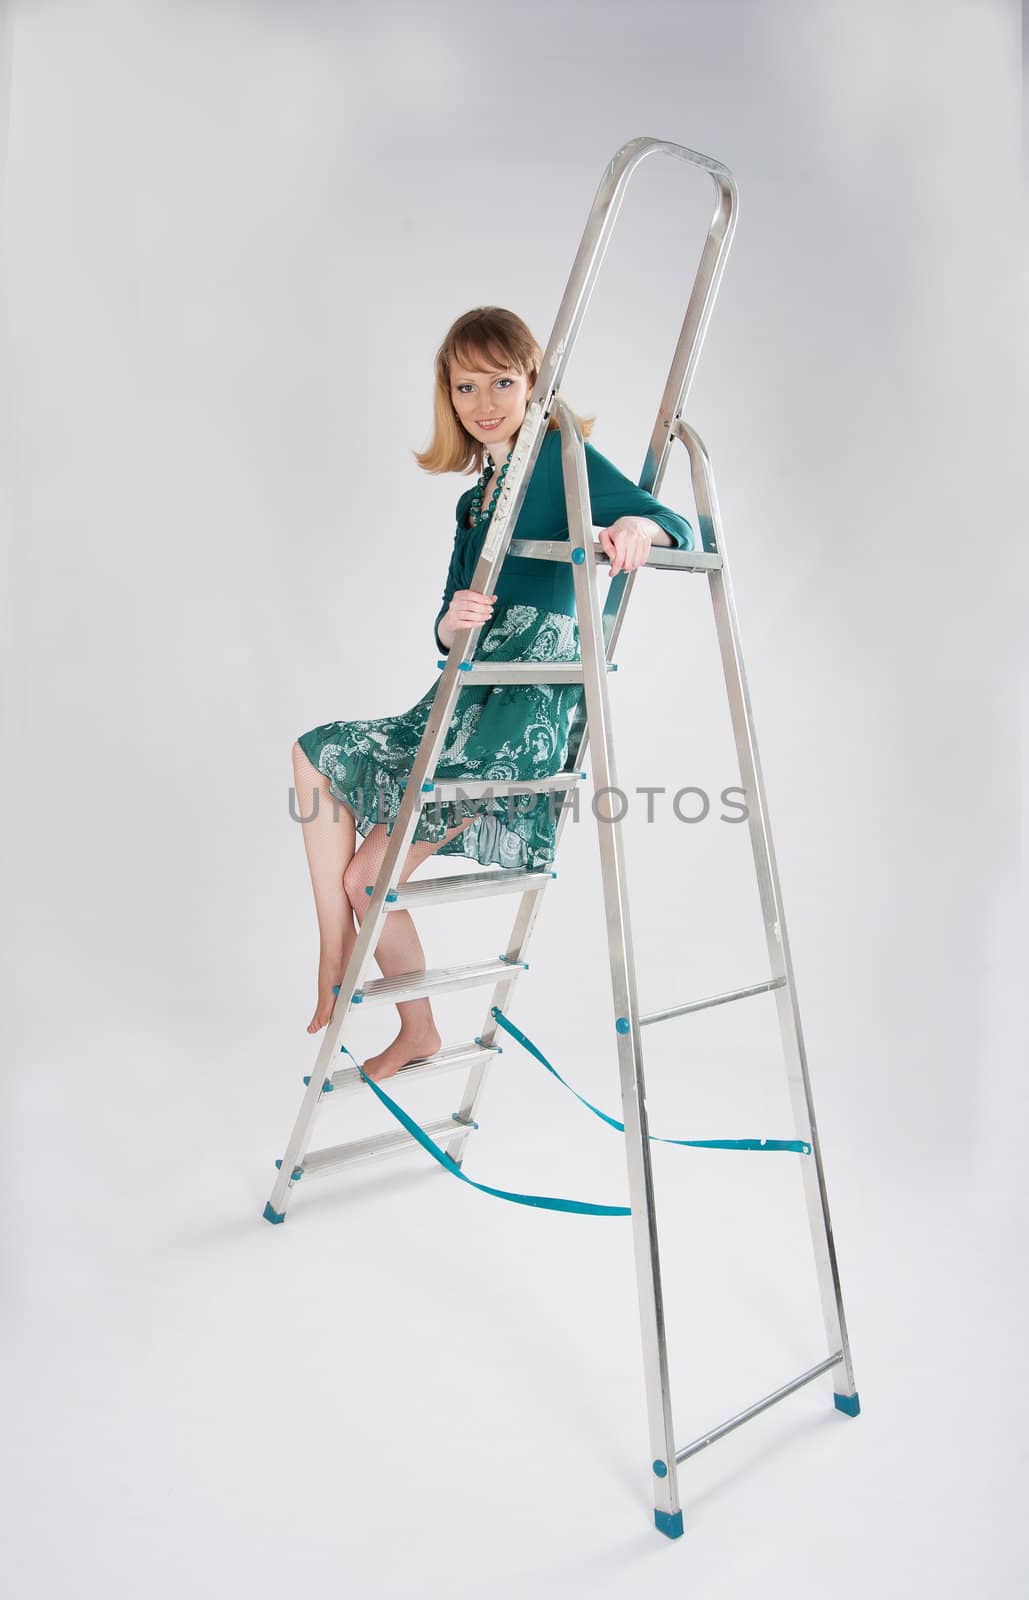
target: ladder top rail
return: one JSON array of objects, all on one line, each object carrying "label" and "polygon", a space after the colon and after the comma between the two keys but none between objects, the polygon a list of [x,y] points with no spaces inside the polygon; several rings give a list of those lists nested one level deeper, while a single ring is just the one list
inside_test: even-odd
[{"label": "ladder top rail", "polygon": [[[687,311],[662,404],[662,414],[668,409],[669,389],[675,384],[673,412],[680,413],[696,364],[733,231],[738,204],[737,186],[729,169],[715,159],[668,141],[642,136],[630,140],[617,151],[606,168],[593,201],[506,476],[483,546],[471,586],[485,588],[494,581],[493,560],[506,544],[509,529],[516,523],[532,468],[543,439],[549,417],[594,288],[629,181],[642,162],[650,155],[663,154],[708,172],[717,190],[716,205],[690,295]],[[658,482],[664,462],[663,452],[654,471],[646,467],[642,486],[652,490],[648,477]]]},{"label": "ladder top rail", "polygon": [[554,325],[534,391],[548,415],[553,397],[558,390],[597,279],[629,181],[643,161],[650,155],[663,154],[701,168],[712,176],[717,192],[716,210],[709,229],[708,242],[714,241],[719,257],[724,261],[738,207],[738,193],[731,171],[719,161],[671,142],[640,136],[627,142],[614,155],[600,181]]}]

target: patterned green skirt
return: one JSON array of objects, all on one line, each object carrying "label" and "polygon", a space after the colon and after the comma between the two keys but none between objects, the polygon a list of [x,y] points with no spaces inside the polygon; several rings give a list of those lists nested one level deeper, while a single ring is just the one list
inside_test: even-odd
[{"label": "patterned green skirt", "polygon": [[[584,723],[582,684],[471,685],[460,690],[433,776],[442,780],[527,780],[563,771]],[[299,743],[314,766],[328,778],[331,792],[351,810],[362,838],[378,823],[391,831],[405,791],[399,780],[407,778],[425,729],[439,678],[407,712],[378,719],[328,722],[299,736]],[[537,869],[551,863],[561,796],[545,793],[438,802],[430,797],[419,817],[412,840],[438,841],[469,815],[475,819],[436,853],[460,855],[486,866]],[[473,659],[487,661],[569,661],[582,659],[576,618],[525,604],[498,602],[489,626],[481,631]]]}]

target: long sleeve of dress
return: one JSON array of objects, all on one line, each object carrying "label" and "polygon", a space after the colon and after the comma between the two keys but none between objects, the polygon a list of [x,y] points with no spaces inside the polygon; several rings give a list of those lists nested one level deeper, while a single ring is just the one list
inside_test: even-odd
[{"label": "long sleeve of dress", "polygon": [[[585,453],[593,525],[606,528],[623,516],[631,515],[649,518],[665,530],[678,548],[690,550],[695,548],[693,530],[688,521],[664,505],[625,476],[617,467],[586,440]],[[564,497],[560,450],[554,449],[549,457],[552,477],[551,493]]]},{"label": "long sleeve of dress", "polygon": [[439,635],[439,625],[448,608],[456,589],[470,587],[470,579],[466,577],[464,568],[465,556],[465,541],[463,540],[459,521],[454,541],[442,603],[435,619],[434,626],[435,642],[442,655],[449,654],[449,649],[441,643]]},{"label": "long sleeve of dress", "polygon": [[[693,529],[686,520],[633,482],[586,440],[585,453],[593,525],[607,527],[624,515],[637,515],[651,519],[666,531],[677,549],[695,549]],[[515,540],[559,540],[568,538],[568,518],[560,456],[560,435],[552,429],[544,436],[514,531]],[[499,602],[523,604],[572,616],[577,613],[571,564],[543,561],[508,553],[494,584]],[[456,530],[443,599],[434,624],[436,645],[443,656],[449,653],[440,642],[438,627],[457,589],[470,588],[486,533],[486,523],[469,530],[464,523],[473,490],[467,489],[456,503]]]}]

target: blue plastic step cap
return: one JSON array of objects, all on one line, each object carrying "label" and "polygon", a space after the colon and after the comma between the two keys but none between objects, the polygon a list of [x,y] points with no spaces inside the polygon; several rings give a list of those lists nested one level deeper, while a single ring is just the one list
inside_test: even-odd
[{"label": "blue plastic step cap", "polygon": [[285,1219],[285,1214],[274,1211],[269,1200],[264,1209],[263,1216],[265,1220],[275,1224],[281,1224]]}]

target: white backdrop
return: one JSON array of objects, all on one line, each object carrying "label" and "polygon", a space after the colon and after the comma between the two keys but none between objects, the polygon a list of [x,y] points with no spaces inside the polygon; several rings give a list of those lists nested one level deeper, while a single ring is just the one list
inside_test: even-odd
[{"label": "white backdrop", "polygon": [[[3,506],[5,515],[6,1238],[4,1323],[16,1380],[3,1499],[19,1596],[279,1594],[442,1595],[742,1595],[770,1582],[795,1596],[1012,1594],[1016,1585],[1025,1301],[1011,1264],[1024,1239],[1019,683],[1024,683],[1014,198],[1019,191],[1019,9],[1003,0],[853,6],[804,0],[554,5],[47,3],[4,8]],[[437,677],[433,634],[463,477],[427,478],[411,457],[429,438],[432,355],[454,316],[477,303],[512,306],[545,344],[597,183],[616,149],[644,133],[724,160],[741,186],[740,222],[689,408],[717,473],[812,1072],[863,1415],[846,1423],[819,1382],[691,1462],[680,1474],[688,1536],[670,1545],[653,1531],[631,1242],[625,1223],[509,1208],[449,1179],[420,1154],[294,1192],[286,1227],[260,1218],[310,1064],[317,939],[302,841],[289,812],[290,744],[316,722],[406,710]],[[626,840],[644,1011],[762,976],[763,941],[744,831],[675,819],[671,792],[738,781],[703,580],[639,576],[612,686],[621,784],[666,786],[653,823],[633,808]],[[673,1392],[682,1440],[722,1420],[824,1354],[793,1158],[712,1156],[654,1147]],[[632,185],[564,391],[606,455],[637,477],[712,203],[706,179],[652,157]],[[619,1114],[594,832],[570,826],[513,1014],[587,1097]],[[677,1138],[789,1133],[770,998],[647,1030],[652,1130]],[[468,1175],[504,1187],[625,1203],[624,1152],[611,1135],[511,1042],[487,1091]],[[430,965],[494,953],[514,904],[426,914],[421,930]],[[322,1112],[316,1144],[383,1127],[374,1107]],[[484,1000],[439,1003],[452,1043],[479,1029]],[[393,1018],[380,1010],[351,1036],[359,1056],[387,1042]],[[661,498],[692,516],[685,459],[668,470]],[[438,1117],[450,1079],[408,1102]]]}]

